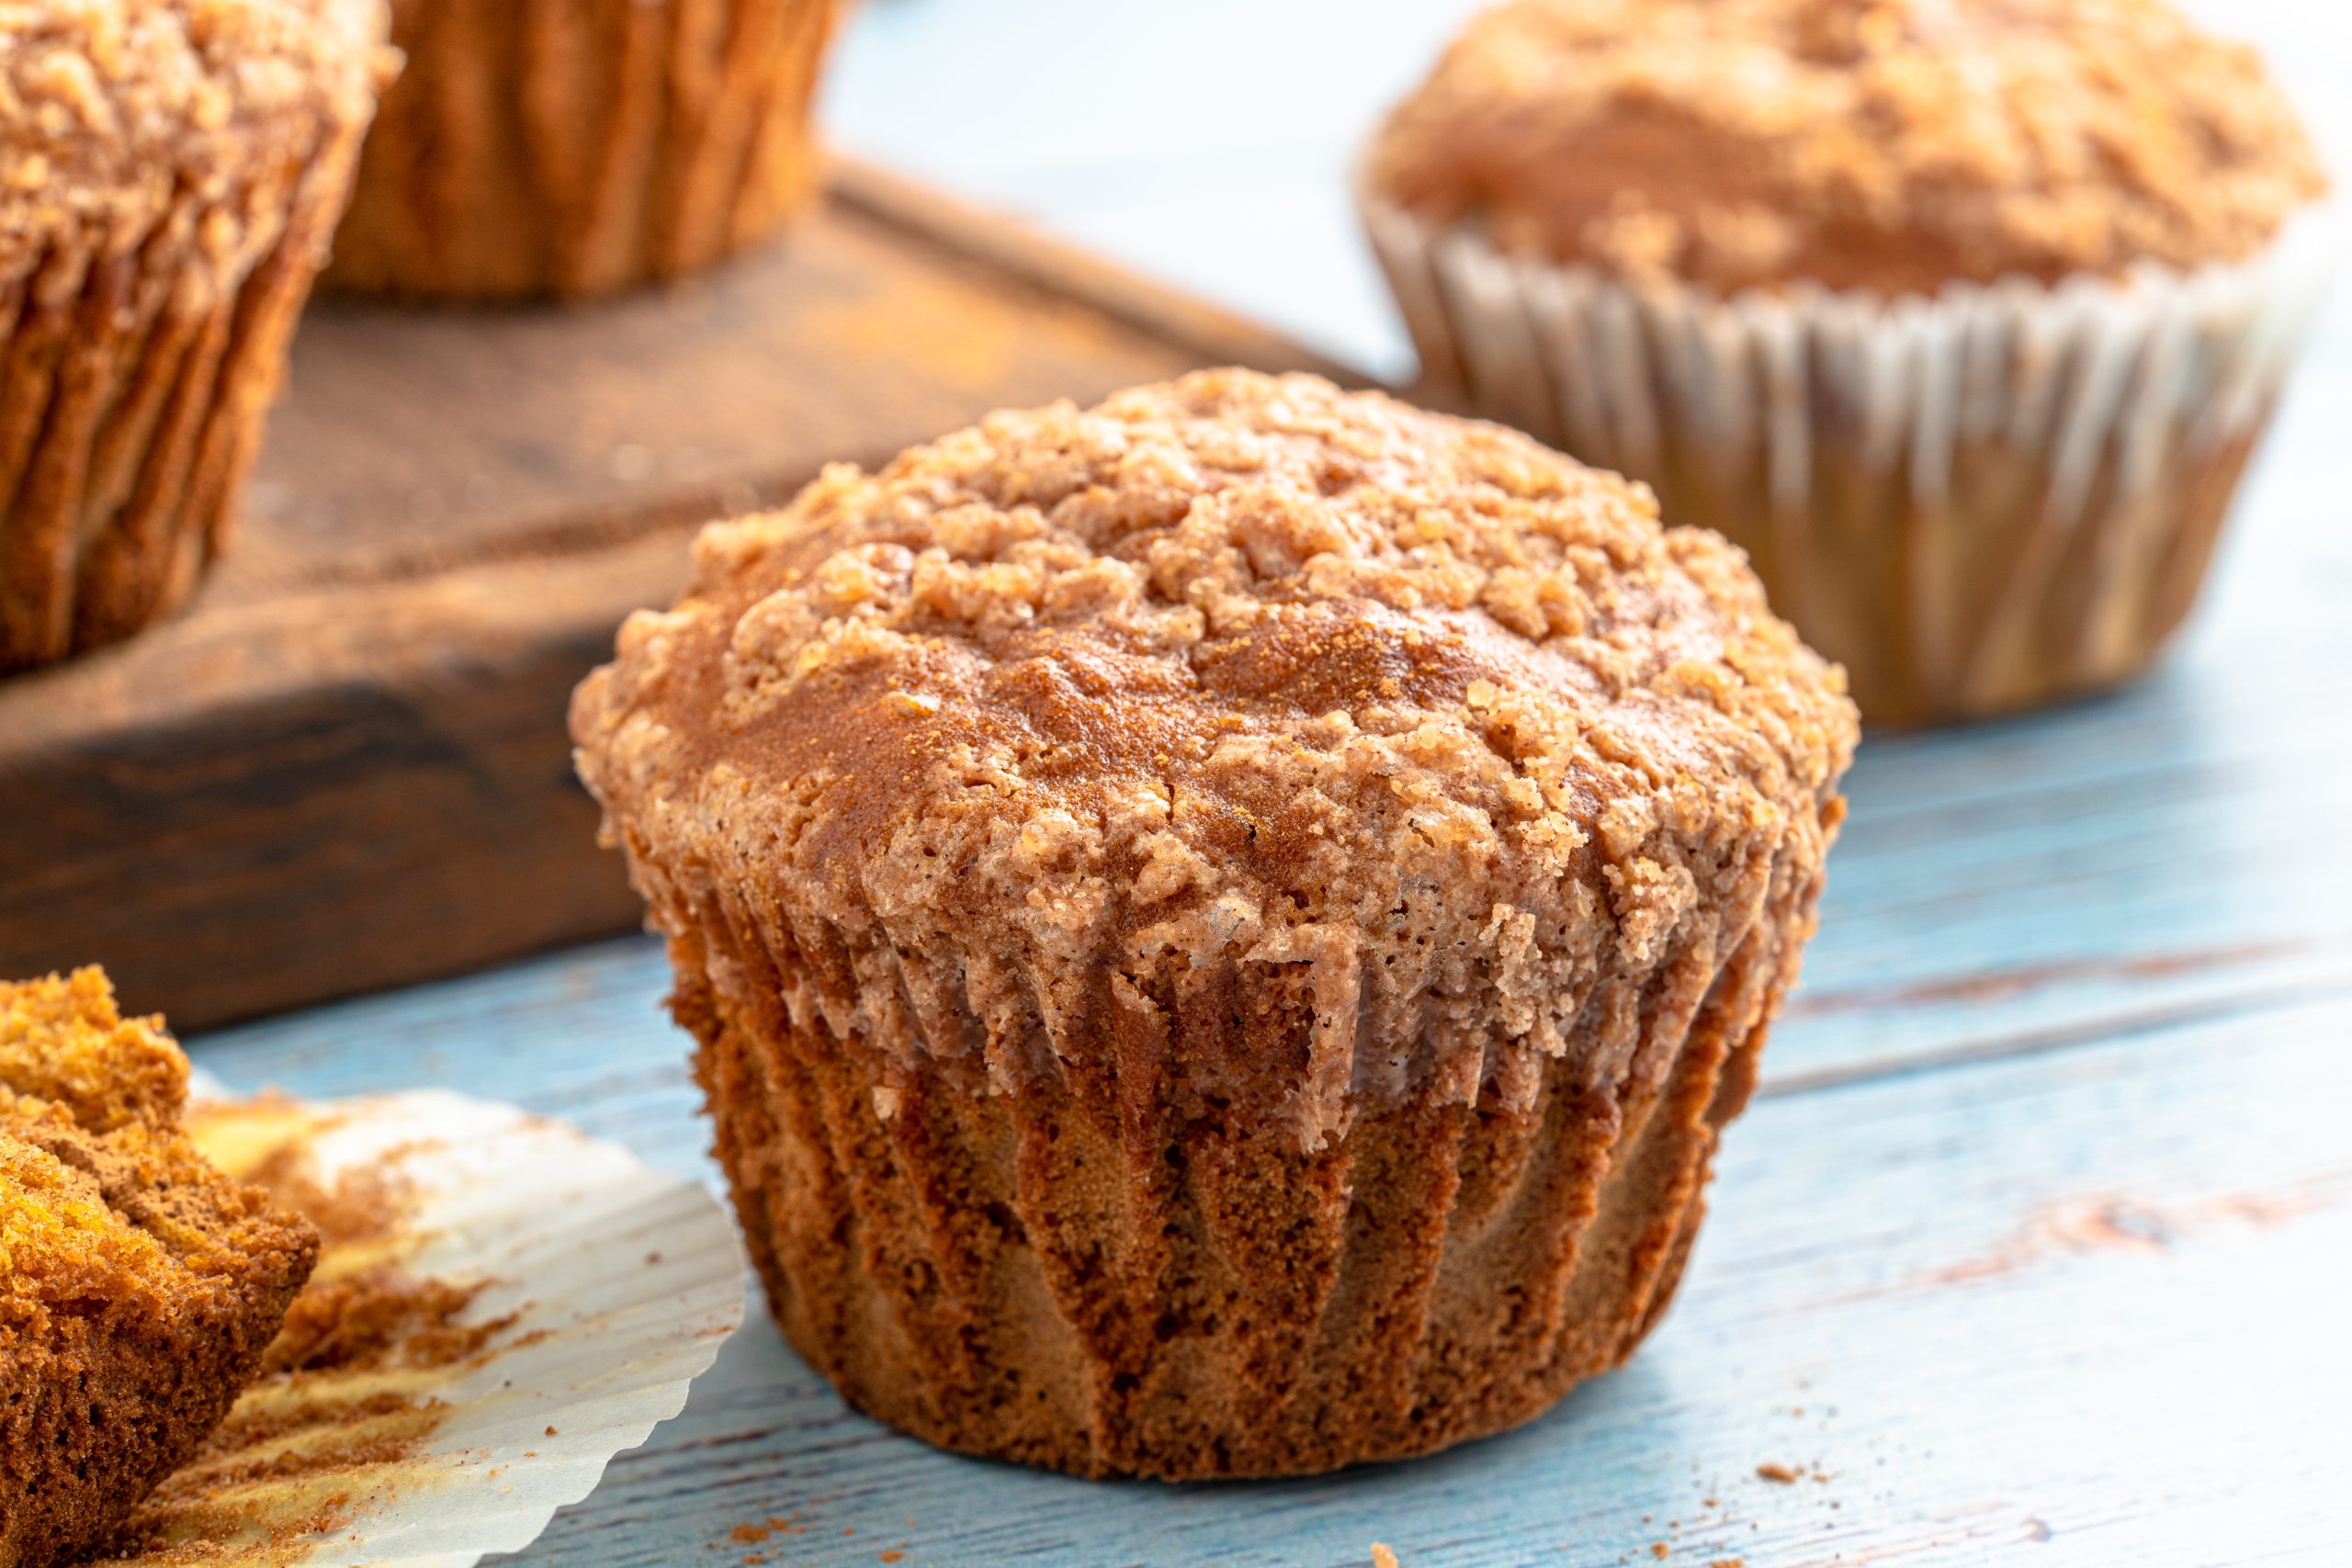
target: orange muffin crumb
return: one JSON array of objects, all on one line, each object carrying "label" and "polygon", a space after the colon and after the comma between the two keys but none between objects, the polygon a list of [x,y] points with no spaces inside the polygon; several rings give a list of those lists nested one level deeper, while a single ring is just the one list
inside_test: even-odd
[{"label": "orange muffin crumb", "polygon": [[100,1543],[137,1502],[197,1448],[249,1379],[315,1259],[318,1237],[304,1221],[275,1211],[260,1190],[226,1180],[201,1157],[181,1130],[188,1065],[156,1021],[122,1019],[105,975],[92,967],[70,977],[0,984],[0,1562],[28,1568],[65,1561]]}]

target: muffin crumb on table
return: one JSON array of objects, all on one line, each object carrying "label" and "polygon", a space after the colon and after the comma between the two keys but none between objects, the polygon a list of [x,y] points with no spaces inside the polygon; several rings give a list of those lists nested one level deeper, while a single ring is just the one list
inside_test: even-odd
[{"label": "muffin crumb on table", "polygon": [[1707,534],[1659,528],[1647,493],[1505,433],[1299,378],[1227,372],[985,421],[868,474],[836,467],[784,511],[707,530],[692,590],[673,611],[637,615],[573,707],[582,770],[670,945],[741,1216],[786,1336],[858,1405],[939,1444],[1090,1473],[1280,1474],[1422,1450],[1520,1421],[1630,1352],[1669,1297],[1696,1223],[1714,1132],[1744,1101],[1762,1032],[1807,935],[1855,724],[1836,676],[1770,615],[1738,555]]}]

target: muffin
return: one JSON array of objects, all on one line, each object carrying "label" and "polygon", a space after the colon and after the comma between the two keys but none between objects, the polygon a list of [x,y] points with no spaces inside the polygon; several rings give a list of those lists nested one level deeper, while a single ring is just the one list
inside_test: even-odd
[{"label": "muffin", "polygon": [[180,1128],[188,1064],[154,1021],[122,1020],[104,975],[90,968],[65,979],[0,985],[0,1563],[33,1568],[75,1559],[102,1542],[142,1496],[194,1453],[254,1374],[316,1257],[318,1238],[306,1221],[273,1210],[262,1191],[227,1180],[204,1161]]},{"label": "muffin", "polygon": [[392,0],[392,38],[408,60],[368,139],[350,213],[338,237],[330,283],[357,292],[452,300],[594,297],[705,268],[775,231],[815,190],[820,163],[808,123],[820,62],[835,19],[835,0],[568,0],[562,5],[522,5],[514,0]]},{"label": "muffin", "polygon": [[1766,1026],[1808,936],[1857,724],[1838,676],[1774,617],[1737,553],[1710,533],[1660,528],[1648,493],[1507,433],[1301,378],[1219,371],[1119,394],[1098,407],[1002,413],[869,473],[833,467],[785,510],[709,528],[679,605],[634,616],[572,708],[581,770],[663,934],[739,1215],[783,1333],[856,1406],[939,1446],[1082,1473],[1194,1478],[1295,1473],[1420,1452],[1521,1422],[1630,1353],[1669,1301],[1698,1224],[1715,1134],[1747,1100]]},{"label": "muffin", "polygon": [[124,637],[175,608],[220,548],[283,367],[285,346],[347,193],[353,163],[383,66],[381,0],[67,0],[30,5],[0,6],[0,673],[45,663]]},{"label": "muffin", "polygon": [[1849,671],[1865,716],[1915,723],[1997,714],[2115,683],[2144,668],[2191,607],[2236,482],[2264,427],[2333,258],[2321,169],[2290,107],[2250,51],[2206,38],[2156,0],[1522,0],[1479,17],[1377,131],[1358,178],[1367,226],[1430,377],[1479,409],[1655,486],[1668,517],[1721,530],[1750,553],[1779,610]]}]

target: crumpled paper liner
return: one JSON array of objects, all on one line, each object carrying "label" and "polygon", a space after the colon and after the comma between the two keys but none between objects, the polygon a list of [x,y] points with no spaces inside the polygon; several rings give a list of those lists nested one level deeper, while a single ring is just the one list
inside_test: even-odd
[{"label": "crumpled paper liner", "polygon": [[[397,1211],[379,1233],[336,1239],[333,1224],[312,1289],[391,1263],[412,1278],[480,1288],[452,1322],[463,1354],[266,1379],[246,1392],[221,1431],[264,1435],[240,1452],[209,1451],[161,1489],[137,1521],[155,1548],[127,1562],[466,1568],[488,1553],[519,1550],[539,1536],[557,1509],[588,1495],[614,1454],[638,1445],[684,1404],[689,1386],[743,1318],[745,1258],[720,1204],[699,1184],[650,1170],[624,1150],[518,1110],[436,1090],[311,1105],[279,1100],[196,1105],[188,1130],[217,1165],[242,1178],[303,1154],[321,1190],[360,1185],[388,1197]],[[322,1462],[269,1462],[288,1450]],[[350,1419],[313,1420],[341,1409]]]},{"label": "crumpled paper liner", "polygon": [[2255,259],[2182,274],[2151,266],[2123,278],[1952,286],[1932,299],[1799,288],[1724,299],[1674,284],[1628,285],[1593,268],[1503,254],[1475,225],[1430,226],[1358,184],[1359,209],[1430,380],[1459,389],[1472,408],[1657,489],[1667,522],[1713,526],[1749,551],[1778,608],[1824,654],[1845,663],[1866,718],[1904,724],[1988,716],[2116,683],[2144,669],[2193,605],[2229,502],[2345,250],[2341,212],[2314,208]]}]

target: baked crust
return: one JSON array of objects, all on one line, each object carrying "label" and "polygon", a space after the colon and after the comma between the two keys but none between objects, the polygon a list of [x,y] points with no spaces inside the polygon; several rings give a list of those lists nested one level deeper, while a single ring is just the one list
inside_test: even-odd
[{"label": "baked crust", "polygon": [[282,369],[286,344],[340,213],[379,77],[386,69],[381,0],[90,0],[30,6],[0,0],[0,28],[11,40],[0,67],[0,161],[14,176],[0,195],[0,673],[46,663],[119,638],[176,608],[220,547]]},{"label": "baked crust", "polygon": [[384,0],[0,0],[0,278],[22,272],[30,256],[51,248],[114,254],[147,244],[158,225],[177,215],[198,231],[196,252],[215,263],[222,288],[250,270],[283,226],[288,177],[350,127],[366,123],[388,61],[382,54]]},{"label": "baked crust", "polygon": [[271,1209],[264,1193],[220,1177],[180,1131],[187,1063],[153,1021],[122,1020],[104,976],[91,968],[68,978],[0,985],[0,1562],[39,1568],[95,1549],[146,1493],[192,1454],[249,1381],[316,1258],[318,1236],[304,1220]]},{"label": "baked crust", "polygon": [[581,766],[670,945],[741,1213],[786,1332],[857,1402],[936,1442],[1095,1473],[1280,1473],[1417,1450],[1521,1419],[1629,1350],[1663,1301],[1719,1122],[1743,1100],[1760,1032],[1807,935],[1856,724],[1839,679],[1772,616],[1738,555],[1712,535],[1659,529],[1647,493],[1504,432],[1299,378],[1230,371],[987,421],[868,474],[834,468],[783,512],[707,530],[694,587],[673,611],[636,615],[573,705]]},{"label": "baked crust", "polygon": [[2251,51],[2206,37],[2160,0],[1517,0],[1477,17],[1380,130],[1365,168],[1374,191],[1436,223],[1479,220],[1500,247],[1634,276],[1672,276],[1724,293],[1801,281],[1896,294],[2020,275],[2049,283],[2076,272],[2117,276],[2143,262],[2187,269],[2252,255],[2325,186],[2312,143]]},{"label": "baked crust", "polygon": [[813,195],[821,165],[808,123],[820,62],[835,21],[835,0],[575,0],[561,6],[521,6],[511,0],[393,0],[393,38],[409,64],[389,93],[364,152],[351,210],[338,234],[329,283],[354,291],[422,299],[587,298],[698,271],[771,234]]}]

